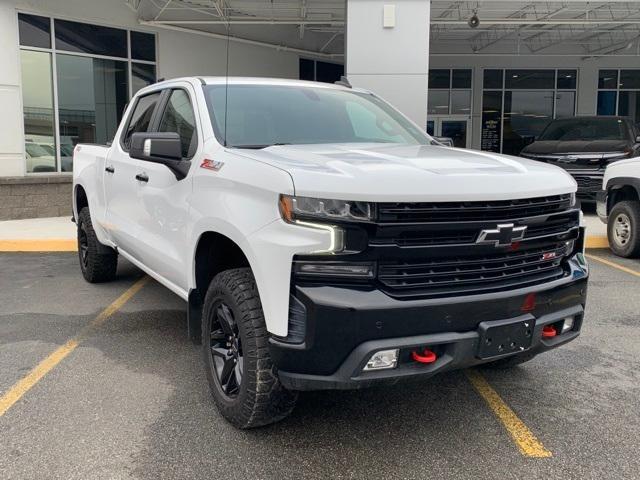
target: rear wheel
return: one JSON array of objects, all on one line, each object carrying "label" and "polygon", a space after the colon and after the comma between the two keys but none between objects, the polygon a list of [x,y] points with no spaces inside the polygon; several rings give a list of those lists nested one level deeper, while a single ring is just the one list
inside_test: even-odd
[{"label": "rear wheel", "polygon": [[623,257],[634,257],[640,255],[640,202],[636,201],[623,201],[614,205],[609,215],[607,228],[609,244],[612,251],[617,255]]},{"label": "rear wheel", "polygon": [[213,279],[206,295],[203,309],[202,342],[206,372],[213,398],[223,417],[236,427],[244,429],[257,427],[276,422],[288,416],[295,406],[297,394],[284,389],[278,379],[276,369],[271,360],[268,345],[268,337],[261,305],[253,274],[248,267],[221,272]]},{"label": "rear wheel", "polygon": [[116,277],[117,264],[118,256],[115,250],[100,244],[93,228],[90,213],[88,207],[83,207],[80,212],[77,221],[77,230],[78,252],[81,269],[84,279],[91,283],[97,283],[111,281]]}]

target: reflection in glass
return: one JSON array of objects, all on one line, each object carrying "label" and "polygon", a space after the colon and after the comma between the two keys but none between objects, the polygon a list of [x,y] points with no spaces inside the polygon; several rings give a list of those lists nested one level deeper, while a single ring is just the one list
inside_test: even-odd
[{"label": "reflection in glass", "polygon": [[598,87],[600,89],[617,89],[618,83],[618,70],[599,70],[599,74]]},{"label": "reflection in glass", "polygon": [[77,143],[106,143],[112,140],[124,110],[128,98],[127,67],[126,62],[61,54],[57,54],[57,76],[60,140],[61,146],[61,171],[72,171],[72,158],[70,154]]},{"label": "reflection in glass", "polygon": [[46,17],[19,13],[18,17],[19,35],[20,45],[44,48],[51,48],[50,27],[50,19]]},{"label": "reflection in glass", "polygon": [[134,95],[138,90],[156,82],[156,74],[154,65],[144,64],[132,62],[132,94]]},{"label": "reflection in glass", "polygon": [[131,51],[131,58],[135,60],[156,61],[155,48],[155,35],[136,31],[130,31]]},{"label": "reflection in glass", "polygon": [[56,172],[53,97],[51,66],[51,53],[22,50],[21,55],[23,101],[24,115],[25,149],[27,168],[27,173]]},{"label": "reflection in glass", "polygon": [[503,154],[518,155],[523,148],[534,141],[553,117],[554,91],[505,91],[505,96],[503,136]]},{"label": "reflection in glass", "polygon": [[575,91],[564,91],[556,93],[556,114],[555,118],[571,117],[575,115]]},{"label": "reflection in glass", "polygon": [[640,70],[621,70],[620,75],[620,89],[624,88],[627,89],[640,89]]},{"label": "reflection in glass", "polygon": [[451,114],[460,114],[469,115],[471,112],[471,90],[455,90],[451,92]]},{"label": "reflection in glass", "polygon": [[429,90],[428,95],[428,114],[449,114],[449,90]]},{"label": "reflection in glass", "polygon": [[505,88],[510,89],[551,89],[555,88],[555,70],[533,70],[519,69],[517,70],[506,70],[505,77]]},{"label": "reflection in glass", "polygon": [[636,123],[640,122],[640,92],[634,91],[621,91],[620,94],[618,114],[621,116],[626,116],[632,118]]},{"label": "reflection in glass", "polygon": [[599,91],[597,99],[597,115],[616,115],[616,109],[617,91]]},{"label": "reflection in glass", "polygon": [[454,147],[459,148],[466,148],[467,140],[467,121],[456,121],[442,121],[442,125],[441,128],[443,137],[450,138],[453,140]]},{"label": "reflection in glass", "polygon": [[54,22],[55,28],[55,40],[57,49],[73,52],[79,52],[99,55],[121,57],[127,57],[127,31],[125,30],[77,22],[56,19]]},{"label": "reflection in glass", "polygon": [[446,69],[430,69],[428,75],[428,87],[431,89],[450,89],[450,70]]}]

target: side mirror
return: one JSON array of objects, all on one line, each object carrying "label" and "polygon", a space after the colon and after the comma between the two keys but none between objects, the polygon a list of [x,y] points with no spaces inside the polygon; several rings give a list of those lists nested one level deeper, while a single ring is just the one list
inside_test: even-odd
[{"label": "side mirror", "polygon": [[635,141],[636,143],[640,143],[640,135],[638,135],[637,137],[636,135]]},{"label": "side mirror", "polygon": [[448,137],[436,136],[431,137],[435,140],[436,144],[436,145],[440,145],[450,147],[454,147],[454,142],[452,138]]},{"label": "side mirror", "polygon": [[167,166],[175,175],[179,181],[186,176],[190,166],[190,162],[182,160],[182,150],[180,138],[178,134],[174,132],[154,132],[152,133],[142,132],[132,134],[129,154],[131,158],[162,164]]}]

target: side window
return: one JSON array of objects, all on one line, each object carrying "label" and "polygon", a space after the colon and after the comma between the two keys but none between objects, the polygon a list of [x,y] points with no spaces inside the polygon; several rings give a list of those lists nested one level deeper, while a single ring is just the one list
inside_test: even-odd
[{"label": "side window", "polygon": [[174,132],[179,134],[181,142],[182,154],[183,158],[191,158],[195,153],[197,146],[197,133],[196,128],[195,115],[187,92],[181,89],[175,89],[171,93],[158,128],[158,132]]},{"label": "side window", "polygon": [[147,132],[151,121],[152,115],[162,92],[156,92],[140,97],[138,100],[129,119],[129,122],[122,138],[123,149],[128,150],[130,147],[132,133],[143,132]]}]

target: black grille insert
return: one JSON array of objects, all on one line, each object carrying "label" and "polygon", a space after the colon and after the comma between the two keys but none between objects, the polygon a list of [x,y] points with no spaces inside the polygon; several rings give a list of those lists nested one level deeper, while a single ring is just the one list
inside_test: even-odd
[{"label": "black grille insert", "polygon": [[483,293],[501,289],[518,288],[561,278],[566,274],[562,264],[563,257],[568,253],[566,244],[562,243],[547,247],[472,257],[467,256],[429,259],[422,261],[400,262],[380,262],[378,269],[378,281],[395,296],[435,296],[472,294]]},{"label": "black grille insert", "polygon": [[408,223],[469,221],[500,220],[515,218],[538,216],[565,211],[570,208],[570,194],[553,196],[501,201],[471,202],[404,203],[378,203],[378,221],[382,223]]}]

